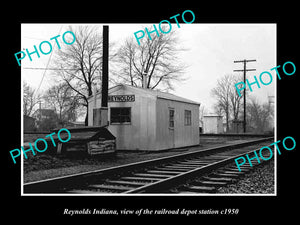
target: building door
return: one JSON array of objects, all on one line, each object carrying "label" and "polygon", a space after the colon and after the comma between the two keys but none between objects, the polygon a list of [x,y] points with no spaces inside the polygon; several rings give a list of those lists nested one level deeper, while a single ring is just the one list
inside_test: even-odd
[{"label": "building door", "polygon": [[175,122],[174,117],[175,119],[175,112],[174,108],[169,108],[169,136],[171,144],[170,148],[175,148]]}]

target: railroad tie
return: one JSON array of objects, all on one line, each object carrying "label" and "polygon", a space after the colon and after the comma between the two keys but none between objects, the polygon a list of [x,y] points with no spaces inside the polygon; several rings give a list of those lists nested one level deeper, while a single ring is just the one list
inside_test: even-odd
[{"label": "railroad tie", "polygon": [[162,180],[160,178],[156,178],[152,177],[151,178],[147,177],[122,177],[122,180],[128,180],[143,181],[150,181],[150,182],[154,181],[158,181]]},{"label": "railroad tie", "polygon": [[106,181],[106,183],[111,184],[121,185],[136,186],[141,186],[149,184],[149,182],[136,182],[132,181],[120,180],[108,180],[110,181]]},{"label": "railroad tie", "polygon": [[68,191],[65,193],[76,194],[98,194],[100,193],[96,191],[86,190],[80,190],[74,189],[69,191]]},{"label": "railroad tie", "polygon": [[239,175],[244,174],[244,172],[236,171],[230,171],[226,169],[219,171],[222,173],[228,174]]},{"label": "railroad tie", "polygon": [[144,173],[137,173],[132,175],[135,175],[133,176],[146,177],[151,177],[158,178],[162,178],[162,179],[171,177],[173,175],[166,175],[158,174]]},{"label": "railroad tie", "polygon": [[181,163],[187,163],[202,164],[206,165],[212,162],[209,161],[197,160],[196,160],[190,160],[186,161],[179,162]]},{"label": "railroad tie", "polygon": [[240,176],[238,174],[234,174],[221,172],[216,172],[212,174],[214,175],[212,176],[222,177],[237,178]]},{"label": "railroad tie", "polygon": [[147,170],[147,172],[152,173],[165,174],[168,175],[166,174],[172,175],[176,175],[181,173],[179,172],[174,171],[162,170]]},{"label": "railroad tie", "polygon": [[187,187],[183,190],[186,191],[190,191],[198,193],[214,193],[216,190],[217,189],[213,186],[191,186]]},{"label": "railroad tie", "polygon": [[227,182],[227,183],[235,181],[235,179],[226,177],[202,177],[202,179],[212,181],[223,182]]},{"label": "railroad tie", "polygon": [[98,189],[102,190],[100,189],[108,190],[123,191],[127,191],[132,189],[131,187],[125,186],[119,186],[100,184],[92,184],[94,185],[89,185],[88,188],[97,189],[98,191]]},{"label": "railroad tie", "polygon": [[177,163],[178,164],[174,164],[166,166],[168,168],[172,168],[176,167],[181,168],[195,168],[199,166],[192,165],[188,165]]},{"label": "railroad tie", "polygon": [[191,170],[195,168],[196,167],[192,167],[180,166],[167,166],[164,168],[168,169],[181,170],[182,172],[186,172]]},{"label": "railroad tie", "polygon": [[199,185],[212,186],[222,186],[227,184],[227,182],[223,181],[208,181],[202,180],[204,181],[196,181],[191,184],[195,185]]},{"label": "railroad tie", "polygon": [[[241,172],[237,169],[239,168],[234,167],[236,168],[233,168],[229,167],[231,168],[226,168],[227,171],[237,172]],[[247,172],[251,170],[251,168],[245,167],[246,168],[241,168],[242,173],[243,172]]]},{"label": "railroad tie", "polygon": [[200,162],[202,163],[198,162],[200,163],[194,162],[182,162],[179,164],[184,165],[189,165],[196,166],[200,167],[208,165],[210,163],[206,163]]},{"label": "railroad tie", "polygon": [[179,173],[188,171],[190,169],[182,168],[178,168],[174,167],[174,168],[161,167],[158,167],[154,169],[166,171],[171,171],[178,172]]},{"label": "railroad tie", "polygon": [[176,192],[176,194],[188,194],[186,195],[198,194],[196,192],[190,191],[178,191],[180,192]]}]

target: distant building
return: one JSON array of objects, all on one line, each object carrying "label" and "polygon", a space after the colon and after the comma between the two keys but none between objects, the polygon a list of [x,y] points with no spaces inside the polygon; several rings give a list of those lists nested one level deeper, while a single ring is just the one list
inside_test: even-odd
[{"label": "distant building", "polygon": [[35,117],[35,118],[40,120],[43,119],[50,119],[56,117],[56,115],[55,110],[51,109],[38,109],[33,113],[33,117]]},{"label": "distant building", "polygon": [[[108,118],[109,122],[108,129],[116,138],[116,145],[118,150],[160,150],[191,146],[199,144],[199,108],[200,104],[196,102],[168,93],[125,85],[118,85],[109,89],[108,94]],[[97,111],[101,106],[101,93],[97,93],[88,99],[88,126],[94,126],[98,124],[101,117]]]},{"label": "distant building", "polygon": [[46,131],[51,130],[57,127],[57,116],[54,109],[38,109],[33,113],[33,117],[37,120],[34,121],[36,122],[35,124],[36,128],[40,131]]},{"label": "distant building", "polygon": [[23,118],[23,128],[24,132],[33,131],[35,131],[36,127],[35,126],[35,119],[32,117],[24,115]]},{"label": "distant building", "polygon": [[217,134],[222,133],[224,132],[223,123],[223,118],[222,116],[214,115],[204,115],[203,118],[203,133]]}]

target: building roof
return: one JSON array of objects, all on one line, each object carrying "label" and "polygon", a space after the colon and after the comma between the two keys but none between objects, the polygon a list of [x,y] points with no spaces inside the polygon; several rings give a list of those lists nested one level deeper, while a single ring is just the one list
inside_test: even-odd
[{"label": "building roof", "polygon": [[50,116],[55,115],[55,110],[51,109],[38,109],[32,114],[35,115]]},{"label": "building roof", "polygon": [[[200,103],[175,95],[170,93],[158,91],[159,90],[146,89],[123,84],[120,84],[108,89],[109,94],[113,94],[114,92],[119,90],[123,88],[125,89],[134,90],[144,94],[149,95],[149,94],[153,96],[161,99],[165,99],[175,101],[193,104],[200,105]],[[101,95],[101,92],[97,92],[97,95]],[[92,97],[94,96],[90,96],[90,98]]]},{"label": "building roof", "polygon": [[224,117],[216,114],[208,114],[203,116],[204,117]]},{"label": "building roof", "polygon": [[30,120],[34,120],[36,119],[32,117],[27,115],[23,115],[23,118],[26,119]]}]

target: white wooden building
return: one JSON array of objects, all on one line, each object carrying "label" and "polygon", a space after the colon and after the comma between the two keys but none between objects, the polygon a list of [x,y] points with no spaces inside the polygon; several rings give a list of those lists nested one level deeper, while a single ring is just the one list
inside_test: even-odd
[{"label": "white wooden building", "polygon": [[223,128],[223,118],[222,116],[214,115],[204,115],[203,118],[203,133],[218,134],[223,133],[224,129]]},{"label": "white wooden building", "polygon": [[[116,138],[116,148],[119,150],[162,150],[197,145],[199,144],[199,103],[167,93],[120,84],[109,89],[108,94],[108,129]],[[101,106],[101,93],[97,92],[96,96],[91,96],[88,100],[88,125],[93,126],[97,125],[100,118],[96,116],[95,110]]]}]

